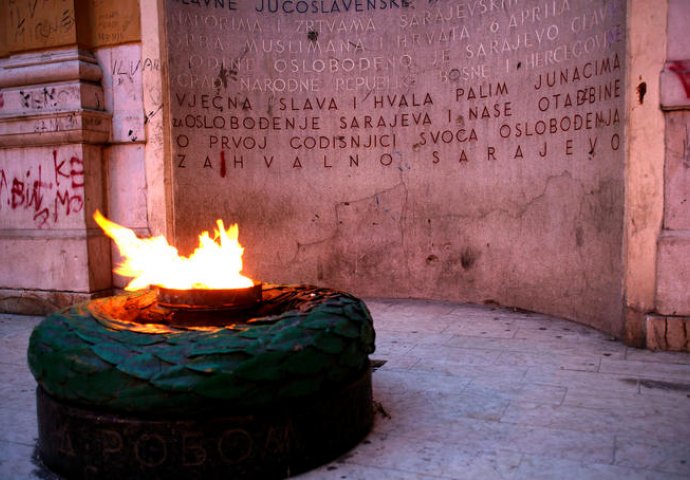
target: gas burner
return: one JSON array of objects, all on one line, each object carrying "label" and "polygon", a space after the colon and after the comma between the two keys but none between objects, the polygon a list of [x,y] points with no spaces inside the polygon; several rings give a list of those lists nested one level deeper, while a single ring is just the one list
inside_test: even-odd
[{"label": "gas burner", "polygon": [[268,285],[257,282],[251,287],[229,290],[152,290],[98,299],[48,316],[32,333],[28,355],[30,368],[38,382],[37,401],[40,458],[47,466],[68,478],[244,478],[281,479],[332,460],[357,444],[369,431],[374,420],[369,354],[374,350],[373,322],[364,302],[345,292],[303,285]]},{"label": "gas burner", "polygon": [[200,312],[209,311],[240,312],[254,309],[262,303],[262,282],[255,282],[251,287],[230,289],[173,289],[160,286],[156,287],[159,306],[173,310],[186,311],[196,311]]}]

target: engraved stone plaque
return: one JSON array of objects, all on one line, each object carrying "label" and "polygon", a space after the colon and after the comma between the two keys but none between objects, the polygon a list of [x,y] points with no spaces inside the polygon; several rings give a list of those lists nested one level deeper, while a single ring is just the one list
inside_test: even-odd
[{"label": "engraved stone plaque", "polygon": [[620,320],[624,157],[626,2],[622,0],[228,0],[169,0],[166,5],[171,153],[175,241],[184,249],[191,247],[199,230],[211,228],[216,217],[240,223],[240,239],[245,247],[245,271],[265,281],[314,283],[350,290],[362,295],[428,297],[504,304],[562,315],[601,325]]}]

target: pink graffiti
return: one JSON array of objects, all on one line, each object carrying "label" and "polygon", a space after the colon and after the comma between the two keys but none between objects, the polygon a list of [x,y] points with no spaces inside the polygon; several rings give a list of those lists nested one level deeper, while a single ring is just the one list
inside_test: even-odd
[{"label": "pink graffiti", "polygon": [[0,215],[6,215],[12,212],[29,211],[32,215],[33,220],[38,228],[49,227],[53,224],[59,223],[60,219],[77,213],[83,210],[84,206],[83,190],[84,186],[84,174],[83,161],[76,156],[72,156],[68,159],[58,159],[58,150],[53,150],[52,172],[45,178],[44,165],[30,166],[20,174],[13,175],[4,169],[0,169]]},{"label": "pink graffiti", "polygon": [[3,108],[4,106],[4,99],[3,92],[0,92],[0,108]]},{"label": "pink graffiti", "polygon": [[690,60],[684,60],[682,61],[677,61],[671,62],[669,66],[669,70],[675,73],[681,82],[685,91],[686,97],[690,99]]}]

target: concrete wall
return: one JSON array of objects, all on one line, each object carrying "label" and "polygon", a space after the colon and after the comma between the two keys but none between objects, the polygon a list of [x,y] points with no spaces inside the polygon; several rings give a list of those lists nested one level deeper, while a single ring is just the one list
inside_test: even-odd
[{"label": "concrete wall", "polygon": [[359,295],[434,298],[507,305],[565,316],[623,335],[623,258],[626,66],[626,2],[615,0],[603,2],[505,2],[366,2],[335,14],[329,1],[327,11],[301,13],[288,2],[237,2],[230,8],[167,2],[174,227],[176,241],[185,247],[217,217],[239,222],[241,238],[246,247],[246,270],[266,281],[318,283],[349,290]]}]

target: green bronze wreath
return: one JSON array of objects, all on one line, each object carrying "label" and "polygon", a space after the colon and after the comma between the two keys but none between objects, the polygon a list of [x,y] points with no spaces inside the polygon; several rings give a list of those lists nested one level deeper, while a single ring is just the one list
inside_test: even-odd
[{"label": "green bronze wreath", "polygon": [[100,407],[110,411],[140,413],[202,413],[212,407],[231,408],[239,411],[302,398],[350,380],[368,366],[368,354],[373,353],[375,335],[370,314],[364,303],[351,295],[337,291],[304,286],[264,286],[264,303],[258,317],[244,323],[200,330],[182,329],[163,325],[160,333],[140,333],[128,327],[128,317],[111,317],[103,307],[109,302],[117,302],[122,311],[135,315],[145,314],[155,320],[160,313],[155,304],[155,293],[150,291],[101,299],[69,308],[46,318],[32,333],[28,353],[29,366],[39,385],[55,398],[70,403]]}]

